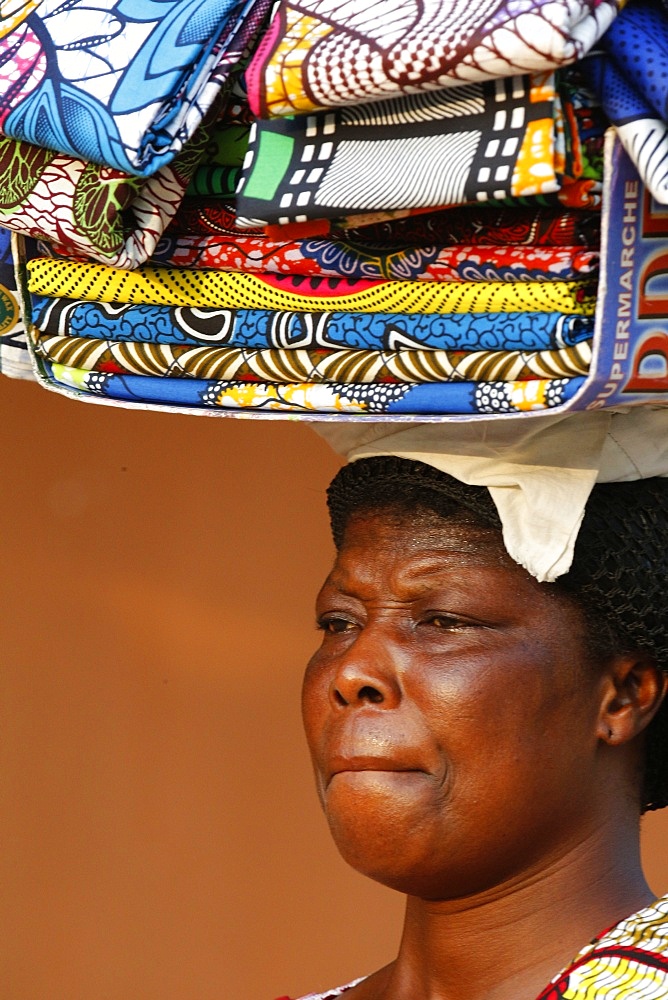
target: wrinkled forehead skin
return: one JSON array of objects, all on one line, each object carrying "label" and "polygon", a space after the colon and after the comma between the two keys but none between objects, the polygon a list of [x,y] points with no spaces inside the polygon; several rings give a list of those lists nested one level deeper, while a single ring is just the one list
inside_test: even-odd
[{"label": "wrinkled forehead skin", "polygon": [[[505,548],[500,528],[485,523],[469,509],[454,504],[450,514],[438,513],[428,507],[408,507],[399,503],[378,507],[371,503],[351,512],[346,520],[334,566],[327,581],[346,587],[349,580],[363,589],[366,580],[405,590],[407,594],[435,587],[451,587],[456,590],[463,579],[472,601],[493,588],[499,601],[528,601],[548,608],[555,627],[565,614],[570,629],[576,628],[585,640],[586,621],[578,600],[554,584],[540,583],[510,557]],[[378,579],[378,565],[390,566],[391,559],[392,577]]]}]

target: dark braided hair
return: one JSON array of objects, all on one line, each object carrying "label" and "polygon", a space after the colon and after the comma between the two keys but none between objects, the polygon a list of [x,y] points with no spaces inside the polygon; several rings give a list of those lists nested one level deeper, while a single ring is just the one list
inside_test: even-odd
[{"label": "dark braided hair", "polygon": [[[575,546],[573,563],[569,572],[553,584],[573,596],[584,611],[591,644],[600,655],[642,649],[654,656],[660,667],[668,672],[668,478],[654,478],[620,483],[596,484],[592,490]],[[427,464],[391,456],[378,456],[358,460],[340,469],[327,491],[333,537],[339,549],[348,519],[354,512],[371,510],[430,511],[447,518],[462,513],[487,526],[501,529],[498,513],[486,486],[469,486]],[[646,731],[646,758],[642,796],[642,811],[661,808],[668,804],[668,698]]]}]

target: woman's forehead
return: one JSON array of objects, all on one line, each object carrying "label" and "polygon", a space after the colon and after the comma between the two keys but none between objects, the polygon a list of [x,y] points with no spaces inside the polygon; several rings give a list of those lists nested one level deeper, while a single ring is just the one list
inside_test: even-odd
[{"label": "woman's forehead", "polygon": [[423,550],[441,551],[444,555],[449,553],[489,558],[490,554],[503,555],[514,565],[504,547],[501,531],[484,524],[463,508],[456,508],[450,516],[445,516],[427,508],[421,507],[406,509],[395,506],[365,509],[352,513],[347,522],[340,551],[374,549],[384,551],[390,546],[395,553],[405,552],[407,556]]},{"label": "woman's forehead", "polygon": [[351,584],[377,580],[419,590],[455,580],[458,574],[465,572],[468,585],[474,587],[477,574],[486,569],[494,574],[494,585],[510,587],[525,579],[533,587],[535,581],[509,557],[504,547],[500,531],[482,525],[467,517],[444,518],[430,511],[408,513],[382,511],[357,512],[349,519],[341,546],[327,584],[346,590]]}]

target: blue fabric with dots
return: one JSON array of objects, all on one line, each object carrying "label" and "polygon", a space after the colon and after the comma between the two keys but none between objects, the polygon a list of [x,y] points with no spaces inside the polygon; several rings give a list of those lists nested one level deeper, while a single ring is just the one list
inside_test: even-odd
[{"label": "blue fabric with dots", "polygon": [[602,40],[602,47],[620,68],[627,83],[639,93],[658,118],[668,120],[668,16],[663,8],[647,2],[637,2],[631,4],[622,11]]}]

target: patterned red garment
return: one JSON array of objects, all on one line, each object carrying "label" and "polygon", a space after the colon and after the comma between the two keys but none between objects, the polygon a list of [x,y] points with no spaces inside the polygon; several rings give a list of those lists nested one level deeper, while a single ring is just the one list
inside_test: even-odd
[{"label": "patterned red garment", "polygon": [[348,239],[380,246],[396,243],[403,246],[433,244],[441,246],[461,244],[491,244],[520,246],[583,246],[596,249],[600,242],[600,215],[595,212],[557,209],[540,206],[528,207],[462,206],[430,213],[416,214],[405,218],[358,228],[350,227],[345,231]]},{"label": "patterned red garment", "polygon": [[[211,234],[236,235],[240,232],[236,226],[236,216],[233,203],[213,198],[198,198],[185,197],[174,217],[170,226],[166,231],[167,235],[180,234],[205,235]],[[264,235],[263,227],[244,231],[248,235]]]},{"label": "patterned red garment", "polygon": [[[247,236],[264,236],[282,242],[314,236],[342,237],[362,245],[388,248],[433,245],[443,246],[493,244],[519,246],[578,246],[597,249],[600,242],[600,216],[598,212],[570,210],[537,205],[533,207],[468,206],[425,212],[416,212],[403,217],[365,224],[357,217],[350,219],[350,226],[325,222],[322,226],[310,224],[247,229],[242,232]],[[166,232],[166,236],[183,235],[239,235],[234,204],[215,199],[185,198]]]},{"label": "patterned red garment", "polygon": [[380,279],[442,281],[499,281],[568,280],[598,272],[599,252],[578,247],[495,246],[491,245],[438,247],[376,248],[372,244],[360,245],[345,238],[315,238],[293,241],[275,241],[262,236],[218,235],[200,236],[165,236],[153,256],[153,262],[171,266],[314,276]]}]

